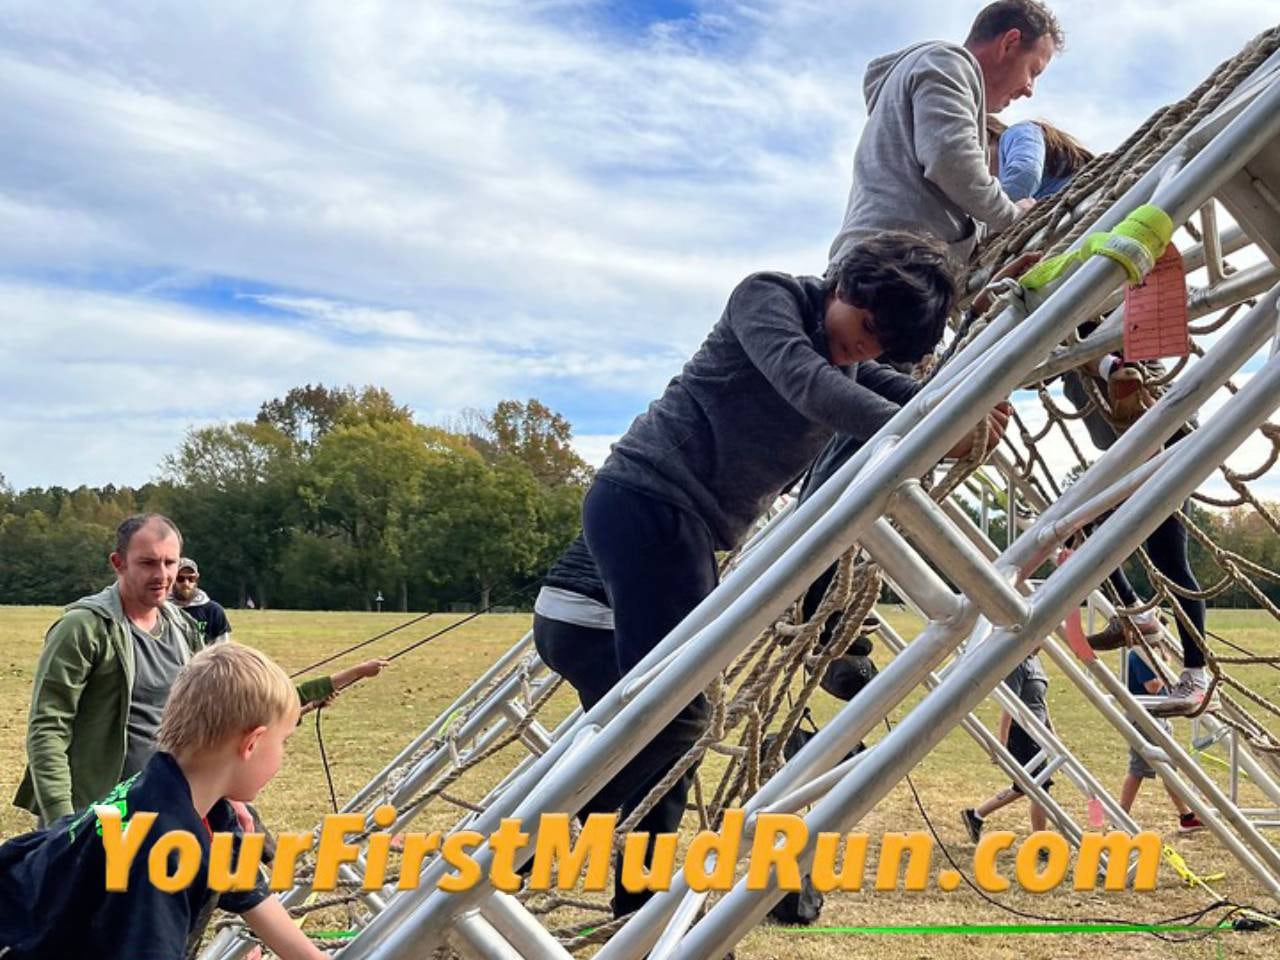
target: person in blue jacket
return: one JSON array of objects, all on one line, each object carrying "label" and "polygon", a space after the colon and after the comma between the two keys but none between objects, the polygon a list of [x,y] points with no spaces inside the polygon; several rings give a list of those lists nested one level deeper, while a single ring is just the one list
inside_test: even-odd
[{"label": "person in blue jacket", "polygon": [[1095,155],[1073,137],[1043,120],[1019,122],[1007,127],[995,117],[989,115],[987,120],[989,140],[993,147],[991,152],[992,170],[1010,200],[1034,199],[1039,200],[1051,196],[1067,186],[1075,175]]},{"label": "person in blue jacket", "polygon": [[[63,816],[45,828],[0,843],[0,956],[7,960],[54,960],[89,955],[107,960],[172,960],[189,955],[214,904],[240,914],[262,942],[284,960],[325,960],[327,954],[315,947],[293,922],[280,900],[272,896],[260,868],[249,884],[218,894],[210,885],[210,857],[215,833],[231,834],[232,862],[239,863],[243,833],[230,801],[249,802],[280,770],[287,740],[297,725],[300,709],[297,691],[282,669],[256,650],[226,640],[195,654],[180,672],[163,712],[154,751],[142,769],[118,785],[88,809]],[[128,867],[125,890],[107,890],[103,818],[106,807],[117,810],[122,826],[144,814],[156,814]],[[198,868],[189,886],[172,892],[153,883],[152,854],[164,834],[185,830],[199,846]],[[175,852],[166,861],[168,875],[175,873]]]}]

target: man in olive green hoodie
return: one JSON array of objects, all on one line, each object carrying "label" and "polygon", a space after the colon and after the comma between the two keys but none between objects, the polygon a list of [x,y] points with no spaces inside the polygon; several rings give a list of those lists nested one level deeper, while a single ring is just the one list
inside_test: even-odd
[{"label": "man in olive green hoodie", "polygon": [[[44,824],[84,808],[104,796],[116,784],[142,768],[151,755],[154,736],[169,689],[182,667],[203,645],[196,623],[168,599],[181,554],[181,535],[171,520],[157,514],[130,516],[120,525],[110,560],[118,580],[108,588],[70,604],[49,631],[37,663],[27,733],[28,765],[14,803],[36,814]],[[298,687],[303,704],[324,700],[335,692],[332,678],[324,677]]]}]

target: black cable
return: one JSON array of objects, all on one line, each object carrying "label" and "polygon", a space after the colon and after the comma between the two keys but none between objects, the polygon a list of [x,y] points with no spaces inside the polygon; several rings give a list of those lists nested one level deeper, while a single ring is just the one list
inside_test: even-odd
[{"label": "black cable", "polygon": [[[539,582],[509,592],[485,607],[389,655],[385,659],[392,661],[417,648],[471,621],[510,600],[525,596],[535,587],[541,587]],[[398,631],[421,621],[432,615],[428,612],[307,666],[289,675],[291,679],[313,670]]]},{"label": "black cable", "polygon": [[[417,641],[387,657],[390,662],[442,635],[467,623],[497,606],[502,605],[502,601],[513,599],[528,593],[535,586],[541,586],[535,583],[518,590],[510,592],[498,600],[460,620],[446,626],[422,639]],[[320,757],[326,778],[332,805],[334,812],[338,812],[336,792],[323,740],[321,717],[324,708],[322,704],[316,710],[316,723],[315,728]],[[424,614],[416,618],[343,652],[349,652],[423,619],[431,614]],[[306,668],[307,671],[342,655],[341,653]],[[299,675],[295,673],[291,678]]]},{"label": "black cable", "polygon": [[[1224,898],[1217,900],[1201,910],[1140,924],[1126,918],[1078,916],[1066,917],[1053,916],[1024,911],[1000,902],[979,887],[961,867],[939,835],[927,812],[910,776],[906,775],[905,781],[913,797],[916,807],[934,840],[948,862],[969,888],[982,899],[997,908],[1020,918],[1052,923],[1074,923],[1085,922],[1137,927],[1183,924],[1194,925],[1217,909],[1228,909],[1212,930],[1198,932],[1184,937],[1169,935],[1159,931],[1141,930],[1165,942],[1177,943],[1195,942],[1216,935],[1229,918],[1244,911],[1265,912]],[[892,723],[886,718],[886,727],[892,730]]]},{"label": "black cable", "polygon": [[[1257,657],[1256,653],[1210,630],[1206,629],[1204,633],[1206,637],[1210,637],[1240,653],[1247,655],[1249,657]],[[1257,658],[1262,661],[1260,665],[1269,667],[1280,672],[1280,664],[1273,659],[1267,658]]]},{"label": "black cable", "polygon": [[504,605],[504,601],[513,599],[527,594],[535,587],[540,587],[540,583],[535,583],[521,589],[512,591],[482,609],[470,614],[462,619],[444,627],[434,633],[415,642],[390,655],[386,659],[392,661],[443,635],[468,623],[498,606]]},{"label": "black cable", "polygon": [[336,795],[336,791],[324,745],[321,724],[321,717],[324,707],[322,706],[317,708],[315,712],[316,722],[316,733],[320,756],[325,774],[334,813],[339,813]]},{"label": "black cable", "polygon": [[290,675],[291,680],[342,657],[349,653],[364,647],[421,621],[432,615],[430,611],[337,652],[332,655],[318,661],[296,671]]}]

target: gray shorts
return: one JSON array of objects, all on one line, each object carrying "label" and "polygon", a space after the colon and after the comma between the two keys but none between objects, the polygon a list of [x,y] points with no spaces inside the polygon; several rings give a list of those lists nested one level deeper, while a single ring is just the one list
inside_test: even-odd
[{"label": "gray shorts", "polygon": [[[1128,774],[1141,779],[1154,779],[1156,775],[1155,771],[1145,758],[1138,753],[1130,747],[1128,757]],[[1168,731],[1172,729],[1168,720],[1159,718],[1158,722],[1162,729]]]}]

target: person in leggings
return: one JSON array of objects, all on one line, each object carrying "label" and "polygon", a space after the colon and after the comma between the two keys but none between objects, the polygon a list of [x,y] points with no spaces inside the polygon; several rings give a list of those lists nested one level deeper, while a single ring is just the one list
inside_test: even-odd
[{"label": "person in leggings", "polygon": [[[1202,598],[1177,594],[1176,599],[1192,629],[1179,617],[1177,625],[1182,651],[1182,670],[1179,679],[1167,692],[1168,697],[1188,701],[1193,705],[1202,702],[1208,683],[1205,653],[1195,634],[1204,637],[1206,628],[1206,605]],[[1188,559],[1189,537],[1185,526],[1175,514],[1162,522],[1143,543],[1154,567],[1178,587],[1193,594],[1201,590]],[[1112,650],[1137,643],[1139,635],[1154,637],[1160,630],[1157,612],[1153,608],[1125,618],[1112,617],[1101,631],[1088,636],[1088,641],[1095,650]],[[1087,395],[1078,377],[1073,383],[1069,378],[1064,386],[1066,395],[1078,409],[1088,410],[1083,420],[1095,445],[1105,450],[1117,440],[1118,430],[1095,409],[1091,409]],[[1118,568],[1107,577],[1120,601],[1126,607],[1140,606],[1142,602],[1122,569]],[[1185,427],[1165,445],[1170,446],[1186,435]],[[1117,364],[1121,363],[1119,358],[1107,357]],[[1189,504],[1184,503],[1182,509],[1189,510]]]},{"label": "person in leggings", "polygon": [[[988,117],[989,142],[993,143],[992,168],[1007,195],[1015,201],[1024,198],[1045,199],[1068,185],[1077,172],[1092,159],[1092,153],[1069,134],[1044,121],[1029,121],[1006,128],[995,117]],[[1064,377],[1064,393],[1078,410],[1087,411],[1084,422],[1097,449],[1107,450],[1117,439],[1117,426],[1140,416],[1145,411],[1143,380],[1145,372],[1142,366],[1124,363],[1122,357],[1109,355]],[[1197,593],[1200,588],[1188,561],[1188,533],[1177,517],[1169,517],[1144,543],[1154,566],[1180,588]],[[1199,702],[1207,686],[1204,651],[1180,618],[1178,625],[1183,654],[1183,673],[1168,696]],[[1138,633],[1152,636],[1160,631],[1154,609],[1125,619],[1112,618],[1103,630],[1089,637],[1090,644],[1101,651],[1136,643]],[[1108,578],[1123,606],[1134,607],[1142,603],[1123,571],[1117,568]],[[1205,628],[1205,603],[1200,599],[1178,596],[1178,602],[1194,629],[1203,637]],[[1083,377],[1093,378],[1112,405],[1111,421],[1091,407]]]}]

